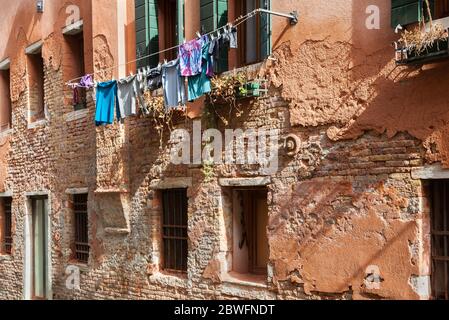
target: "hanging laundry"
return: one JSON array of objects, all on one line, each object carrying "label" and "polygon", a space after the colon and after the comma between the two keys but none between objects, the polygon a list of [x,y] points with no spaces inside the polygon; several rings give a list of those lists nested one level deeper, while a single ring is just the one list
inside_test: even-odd
[{"label": "hanging laundry", "polygon": [[117,86],[118,104],[120,112],[120,115],[122,119],[129,116],[137,114],[136,106],[137,86],[136,76],[134,75],[118,81]]},{"label": "hanging laundry", "polygon": [[231,27],[229,34],[229,38],[230,42],[229,44],[231,49],[237,49],[238,47],[238,35],[237,28],[233,26],[234,27]]},{"label": "hanging laundry", "polygon": [[147,115],[150,113],[146,102],[144,97],[145,93],[147,90],[147,84],[148,86],[147,80],[147,76],[146,72],[139,71],[137,76],[136,77],[137,93],[137,97],[142,114]]},{"label": "hanging laundry", "polygon": [[93,76],[89,74],[82,77],[79,83],[79,87],[87,89],[93,88],[94,86],[94,82],[92,77]]},{"label": "hanging laundry", "polygon": [[161,66],[158,66],[158,67],[151,69],[149,73],[148,74],[148,80],[147,86],[148,84],[148,89],[152,91],[156,90],[162,87],[162,70]]},{"label": "hanging laundry", "polygon": [[69,83],[68,85],[72,90],[72,105],[77,105],[79,102],[79,93],[77,87],[78,89],[78,84],[76,83]]},{"label": "hanging laundry", "polygon": [[180,66],[181,76],[194,76],[200,74],[202,70],[202,54],[203,38],[199,39],[192,40],[183,44],[179,48],[179,54],[178,56],[180,60]]},{"label": "hanging laundry", "polygon": [[95,121],[97,126],[103,125],[112,124],[114,120],[114,107],[116,110],[117,118],[120,118],[120,113],[118,108],[117,93],[117,81],[114,80],[106,82],[100,83],[97,84],[96,93],[96,108]]},{"label": "hanging laundry", "polygon": [[213,74],[212,57],[209,53],[210,46],[210,42],[203,42],[202,53],[202,70],[201,74],[192,77],[188,77],[188,98],[190,102],[198,98],[211,91],[211,84],[210,75]]},{"label": "hanging laundry", "polygon": [[180,105],[185,105],[186,101],[185,83],[185,79],[181,76],[179,58],[163,65],[162,68],[162,77],[164,92],[164,99],[166,108],[177,107]]}]

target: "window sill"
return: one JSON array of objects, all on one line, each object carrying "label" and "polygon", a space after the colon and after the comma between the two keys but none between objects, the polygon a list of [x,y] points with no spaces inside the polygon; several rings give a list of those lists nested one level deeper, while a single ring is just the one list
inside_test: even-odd
[{"label": "window sill", "polygon": [[0,131],[0,139],[8,137],[11,135],[12,135],[13,129],[12,128],[2,131]]},{"label": "window sill", "polygon": [[225,274],[222,279],[223,283],[242,285],[244,286],[262,288],[264,289],[267,288],[267,277],[263,275],[244,274],[240,274],[235,272],[230,272],[226,274]]},{"label": "window sill", "polygon": [[156,283],[166,286],[182,288],[187,288],[188,282],[187,275],[182,273],[178,274],[162,272],[157,272],[149,277],[149,280]]},{"label": "window sill", "polygon": [[220,77],[227,76],[238,73],[243,72],[247,74],[248,75],[248,79],[256,78],[258,73],[263,65],[263,62],[259,62],[257,63],[256,63],[244,66],[231,70],[229,70],[218,75]]},{"label": "window sill", "polygon": [[0,254],[0,262],[7,261],[12,261],[13,259],[12,255],[8,254]]},{"label": "window sill", "polygon": [[48,120],[46,119],[41,119],[31,123],[28,123],[28,129],[33,129],[37,128],[44,127],[48,124]]},{"label": "window sill", "polygon": [[82,109],[73,111],[64,115],[64,121],[66,122],[70,122],[86,118],[87,117],[89,113],[89,109],[85,108],[87,109]]},{"label": "window sill", "polygon": [[70,260],[67,265],[67,267],[70,266],[74,266],[78,268],[79,268],[79,270],[83,272],[87,272],[89,270],[89,266],[88,263],[80,262],[76,260]]}]

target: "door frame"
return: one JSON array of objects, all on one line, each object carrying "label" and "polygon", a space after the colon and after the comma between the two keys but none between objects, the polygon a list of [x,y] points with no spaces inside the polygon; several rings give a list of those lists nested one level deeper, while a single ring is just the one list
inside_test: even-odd
[{"label": "door frame", "polygon": [[52,248],[51,225],[51,195],[49,191],[41,191],[37,192],[30,192],[25,194],[26,199],[25,203],[24,232],[24,258],[23,278],[24,283],[23,298],[26,300],[33,300],[34,271],[33,268],[34,263],[33,242],[33,199],[40,198],[47,198],[46,233],[47,231],[47,246],[46,250],[47,256],[45,257],[46,265],[46,281],[45,285],[46,289],[46,295],[45,299],[51,300],[53,295],[52,292]]}]

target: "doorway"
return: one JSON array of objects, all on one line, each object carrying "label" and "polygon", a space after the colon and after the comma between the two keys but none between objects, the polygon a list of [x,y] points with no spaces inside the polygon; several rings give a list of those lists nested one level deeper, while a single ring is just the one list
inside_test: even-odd
[{"label": "doorway", "polygon": [[31,224],[31,241],[32,285],[31,298],[37,300],[46,299],[48,296],[48,289],[47,285],[48,281],[48,215],[48,200],[47,196],[40,196],[31,198],[32,219]]}]

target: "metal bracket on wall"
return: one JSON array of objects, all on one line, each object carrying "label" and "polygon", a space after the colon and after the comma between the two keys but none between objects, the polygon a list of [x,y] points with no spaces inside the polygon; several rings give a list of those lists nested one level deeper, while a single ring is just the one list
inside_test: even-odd
[{"label": "metal bracket on wall", "polygon": [[297,11],[294,11],[289,14],[281,13],[269,10],[263,9],[258,9],[259,12],[264,13],[270,14],[282,17],[288,18],[290,19],[290,23],[291,25],[295,25],[298,23],[299,19],[299,15]]}]

